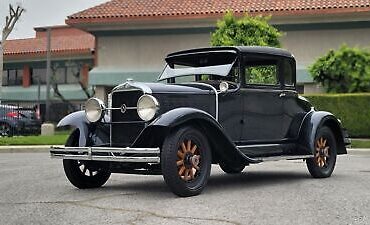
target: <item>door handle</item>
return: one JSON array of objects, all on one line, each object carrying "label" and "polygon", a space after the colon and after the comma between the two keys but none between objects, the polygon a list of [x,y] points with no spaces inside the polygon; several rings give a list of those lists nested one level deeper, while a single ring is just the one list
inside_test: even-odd
[{"label": "door handle", "polygon": [[283,92],[279,94],[280,99],[281,98],[286,97],[286,93]]}]

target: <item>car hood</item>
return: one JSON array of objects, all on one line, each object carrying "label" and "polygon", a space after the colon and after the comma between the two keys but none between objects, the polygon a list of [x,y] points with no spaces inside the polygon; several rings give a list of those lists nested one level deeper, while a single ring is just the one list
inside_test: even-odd
[{"label": "car hood", "polygon": [[148,94],[171,93],[187,93],[191,94],[198,93],[205,93],[214,92],[214,88],[211,86],[206,84],[196,83],[171,84],[157,83],[150,83],[129,81],[120,85],[119,85],[113,89],[113,91],[124,90],[135,89],[139,89],[143,90],[143,92]]}]

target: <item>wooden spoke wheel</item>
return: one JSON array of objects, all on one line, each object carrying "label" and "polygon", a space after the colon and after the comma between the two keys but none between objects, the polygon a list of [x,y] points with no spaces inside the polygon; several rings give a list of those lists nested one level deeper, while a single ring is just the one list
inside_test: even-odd
[{"label": "wooden spoke wheel", "polygon": [[165,181],[173,193],[182,197],[193,196],[199,194],[204,188],[210,175],[211,165],[211,153],[208,141],[204,135],[197,129],[190,126],[181,127],[173,131],[164,141],[161,151],[161,164],[163,176]]},{"label": "wooden spoke wheel", "polygon": [[327,162],[330,157],[329,152],[330,146],[326,145],[328,144],[327,139],[323,138],[325,137],[321,137],[316,141],[315,156],[314,155],[316,164],[320,167],[324,167],[327,166]]},{"label": "wooden spoke wheel", "polygon": [[180,144],[180,147],[177,152],[178,159],[176,163],[178,167],[178,173],[181,178],[185,181],[190,181],[194,180],[196,176],[198,176],[200,169],[200,164],[201,158],[200,151],[195,143],[192,142],[192,140],[186,140]]},{"label": "wooden spoke wheel", "polygon": [[329,127],[323,126],[317,132],[314,144],[314,157],[306,160],[307,167],[311,175],[315,178],[325,178],[331,176],[335,166],[337,153],[337,146],[336,139],[333,133]]}]

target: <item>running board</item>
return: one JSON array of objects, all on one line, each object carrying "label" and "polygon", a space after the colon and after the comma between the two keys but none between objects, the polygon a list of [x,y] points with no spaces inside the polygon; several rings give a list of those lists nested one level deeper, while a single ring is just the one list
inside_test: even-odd
[{"label": "running board", "polygon": [[305,159],[312,158],[315,156],[311,155],[294,155],[290,156],[279,156],[263,157],[257,157],[252,159],[258,160],[262,162],[271,161],[288,160],[294,160]]}]

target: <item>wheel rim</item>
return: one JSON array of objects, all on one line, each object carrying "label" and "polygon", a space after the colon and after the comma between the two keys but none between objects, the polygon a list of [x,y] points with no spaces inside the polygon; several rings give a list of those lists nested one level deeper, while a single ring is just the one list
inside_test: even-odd
[{"label": "wheel rim", "polygon": [[326,138],[322,137],[320,137],[316,142],[315,161],[315,162],[318,166],[322,168],[327,166],[330,157],[329,153],[330,149],[330,147]]},{"label": "wheel rim", "polygon": [[184,140],[180,145],[178,150],[177,153],[177,158],[178,158],[176,163],[178,168],[178,174],[181,179],[185,181],[190,182],[196,179],[196,178],[199,174],[201,169],[201,158],[200,151],[197,145],[191,140]]},{"label": "wheel rim", "polygon": [[0,135],[3,136],[8,136],[10,131],[9,125],[8,127],[6,124],[1,124],[0,127]]},{"label": "wheel rim", "polygon": [[99,169],[97,169],[91,166],[87,163],[78,160],[77,163],[77,165],[79,169],[82,174],[83,175],[88,177],[92,177],[97,175],[99,171]]}]

